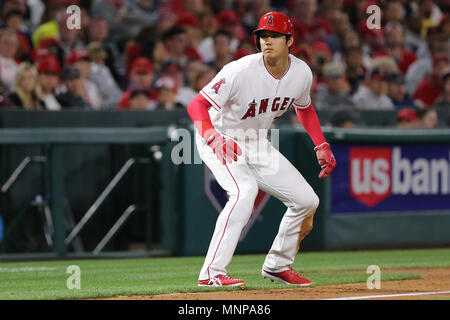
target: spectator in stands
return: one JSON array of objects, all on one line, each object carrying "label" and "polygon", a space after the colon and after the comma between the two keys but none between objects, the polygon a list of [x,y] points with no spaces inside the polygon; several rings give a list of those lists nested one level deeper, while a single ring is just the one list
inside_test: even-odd
[{"label": "spectator in stands", "polygon": [[396,125],[397,128],[403,129],[407,129],[416,128],[418,125],[418,118],[416,112],[413,108],[403,108],[397,112]]},{"label": "spectator in stands", "polygon": [[[324,83],[323,74],[323,66],[327,63],[332,62],[332,53],[328,45],[324,42],[314,42],[311,47],[311,57],[310,66],[314,75],[315,75],[314,80],[319,84]],[[314,87],[313,90],[314,92]]]},{"label": "spectator in stands", "polygon": [[15,31],[10,29],[0,29],[0,68],[1,82],[9,89],[13,86],[18,68],[18,64],[15,60],[15,56],[18,49],[19,43],[17,35]]},{"label": "spectator in stands", "polygon": [[124,79],[125,73],[123,65],[123,56],[120,51],[119,47],[117,43],[109,39],[109,27],[107,22],[104,18],[100,17],[92,17],[89,26],[89,42],[97,42],[101,43],[103,47],[106,52],[106,58],[104,63],[109,69],[112,75],[119,86],[122,86],[122,80]]},{"label": "spectator in stands", "polygon": [[12,9],[7,11],[4,19],[4,26],[8,29],[14,30],[17,34],[19,45],[15,57],[18,62],[24,61],[29,59],[31,53],[32,47],[31,40],[31,36],[26,27],[24,23],[24,19],[22,11],[16,9]]},{"label": "spectator in stands", "polygon": [[442,12],[436,4],[434,0],[418,0],[417,3],[418,12],[422,20],[422,26],[421,33],[422,37],[426,35],[429,29],[438,25],[440,22],[442,16]]},{"label": "spectator in stands", "polygon": [[166,32],[171,28],[175,26],[175,23],[177,19],[177,16],[175,12],[170,11],[166,10],[168,11],[161,11],[155,24],[151,25],[155,27],[155,32],[154,36],[158,38],[159,39],[161,39],[165,32]]},{"label": "spectator in stands", "polygon": [[194,89],[195,80],[197,76],[205,66],[199,58],[192,57],[188,61],[186,67],[184,71],[184,82],[182,86],[178,90],[176,101],[179,102],[185,106],[187,106],[192,99],[194,98],[198,91]]},{"label": "spectator in stands", "polygon": [[417,58],[413,51],[409,50],[405,48],[405,32],[403,27],[400,23],[396,22],[390,22],[385,26],[384,30],[385,34],[386,48],[375,53],[375,57],[385,56],[389,56],[393,58],[396,62],[401,73],[404,74],[406,73],[409,67]]},{"label": "spectator in stands", "polygon": [[126,74],[129,75],[129,70],[134,60],[138,57],[146,57],[151,59],[153,48],[158,38],[154,36],[155,32],[155,26],[144,25],[134,37],[127,42],[124,49],[125,54]]},{"label": "spectator in stands", "polygon": [[[236,51],[240,44],[239,33],[242,32],[242,26],[238,14],[233,10],[222,10],[217,17],[218,29],[224,30],[228,32],[231,36],[230,45],[230,50],[232,54]],[[213,35],[210,35],[202,40],[197,49],[201,57],[204,62],[212,61],[215,59],[214,42]]]},{"label": "spectator in stands", "polygon": [[56,97],[63,109],[67,109],[78,108],[83,109],[92,110],[91,105],[83,97],[85,90],[81,76],[80,71],[76,67],[69,65],[64,66],[61,72],[61,79],[67,88],[67,92],[62,93],[57,95]]},{"label": "spectator in stands", "polygon": [[58,60],[61,66],[65,63],[65,54],[63,50],[60,46],[59,41],[57,38],[46,38],[42,40],[41,39],[39,47],[33,49],[32,53],[32,57],[34,61],[38,61],[41,58],[48,55],[51,55],[58,59]]},{"label": "spectator in stands", "polygon": [[1,81],[0,79],[0,108],[14,108],[14,104],[9,100],[9,92],[5,85],[4,86],[2,82]]},{"label": "spectator in stands", "polygon": [[391,100],[397,109],[405,108],[407,107],[411,108],[415,106],[414,101],[411,96],[409,96],[406,92],[405,80],[403,75],[397,73],[393,73],[388,75],[387,80],[388,78],[388,96]]},{"label": "spectator in stands", "polygon": [[177,21],[176,19],[175,25],[181,27],[185,29],[187,34],[187,39],[188,45],[192,46],[193,48],[197,48],[202,40],[203,35],[202,32],[202,25],[196,16],[196,15],[191,12],[184,12],[179,15]]},{"label": "spectator in stands", "polygon": [[37,92],[39,97],[43,103],[45,109],[57,111],[62,109],[60,104],[56,98],[55,94],[55,90],[59,84],[60,69],[60,65],[57,59],[50,55],[43,58],[39,61],[37,66],[38,76]]},{"label": "spectator in stands", "polygon": [[197,74],[197,75],[195,79],[194,89],[197,93],[213,80],[217,73],[213,68],[206,66]]},{"label": "spectator in stands", "polygon": [[231,39],[231,34],[224,30],[220,29],[215,33],[213,37],[214,41],[214,48],[215,56],[214,60],[207,62],[207,64],[216,69],[217,73],[227,64],[232,61],[231,47],[230,49]]},{"label": "spectator in stands", "polygon": [[403,23],[406,15],[406,11],[403,5],[401,0],[392,0],[388,2],[387,2],[385,7],[383,11],[385,17],[386,24],[389,23]]},{"label": "spectator in stands", "polygon": [[366,69],[363,65],[361,50],[359,47],[353,47],[347,49],[345,53],[345,58],[346,72],[345,76],[350,86],[350,94],[354,94],[358,89],[360,85],[364,82],[366,75]]},{"label": "spectator in stands", "polygon": [[427,107],[429,108],[421,108],[416,111],[418,119],[418,127],[423,128],[429,129],[436,128],[438,125],[438,119],[436,110],[432,107]]},{"label": "spectator in stands", "polygon": [[67,56],[66,60],[66,64],[71,65],[75,67],[79,70],[82,84],[84,88],[83,98],[90,104],[93,109],[97,110],[102,107],[102,98],[100,94],[96,84],[88,79],[91,72],[91,61],[88,52],[84,49],[78,49],[73,51]]},{"label": "spectator in stands", "polygon": [[188,42],[186,30],[184,28],[175,26],[170,29],[163,34],[162,40],[167,50],[168,60],[172,63],[177,63],[183,67],[187,64],[188,56],[186,55],[186,51],[188,48]]},{"label": "spectator in stands", "polygon": [[[150,101],[155,101],[157,97],[157,92],[151,86],[154,78],[154,74],[152,65],[149,59],[145,57],[139,57],[134,61],[130,71],[130,80],[128,88],[123,94],[119,102],[119,108],[124,109],[128,109],[130,106],[129,99],[132,87],[142,87],[146,88],[149,92]],[[149,109],[153,107],[149,104]]]},{"label": "spectator in stands", "polygon": [[330,120],[330,122],[333,127],[342,128],[353,128],[357,125],[358,119],[359,118],[355,115],[354,111],[346,110],[337,110],[332,116]]},{"label": "spectator in stands", "polygon": [[147,88],[139,87],[134,87],[130,89],[130,99],[129,97],[130,105],[130,109],[133,110],[148,110],[150,101],[149,97],[149,93]]},{"label": "spectator in stands", "polygon": [[366,85],[361,85],[357,92],[353,96],[352,98],[357,108],[364,110],[391,110],[395,108],[391,100],[387,95],[387,81],[385,73],[379,68],[374,68],[370,73],[369,77],[365,84]]},{"label": "spectator in stands", "polygon": [[16,76],[14,85],[11,94],[9,95],[9,99],[13,104],[21,109],[30,110],[37,109],[41,109],[43,105],[39,98],[36,90],[37,78],[37,72],[34,66],[27,62],[22,62],[19,66]]},{"label": "spectator in stands", "polygon": [[91,71],[87,78],[96,85],[101,96],[102,104],[102,108],[108,108],[106,109],[116,108],[119,101],[123,93],[117,84],[109,69],[105,63],[107,57],[107,53],[100,42],[91,42],[87,47],[87,51],[91,60]]},{"label": "spectator in stands", "polygon": [[59,33],[58,35],[59,45],[63,52],[65,57],[75,50],[84,48],[84,44],[80,38],[81,34],[80,29],[75,28],[70,30],[67,26],[67,21],[71,16],[67,14],[62,14],[57,17],[58,29]]},{"label": "spectator in stands", "polygon": [[28,10],[27,5],[27,1],[21,0],[7,0],[0,2],[0,8],[1,12],[0,13],[0,17],[4,17],[5,14],[11,10],[18,10],[24,14],[26,14]]},{"label": "spectator in stands", "polygon": [[323,70],[323,74],[325,81],[325,86],[320,88],[315,98],[314,106],[319,110],[355,109],[355,106],[349,94],[350,88],[344,77],[344,70],[341,64],[333,62],[324,65]]},{"label": "spectator in stands", "polygon": [[[271,6],[269,0],[248,0],[247,4],[247,8],[245,14],[240,16],[240,20],[242,21],[242,24],[248,35],[257,28],[260,17],[266,13],[275,10]],[[292,9],[287,11],[292,12]]]},{"label": "spectator in stands", "polygon": [[168,77],[173,79],[175,83],[175,89],[176,91],[183,86],[184,86],[184,68],[178,64],[176,63],[169,63],[171,64],[167,64],[163,67],[162,71],[158,77],[158,79],[161,77]]},{"label": "spectator in stands", "polygon": [[372,66],[372,52],[368,44],[361,39],[359,35],[354,29],[350,29],[350,30],[346,32],[343,38],[340,46],[341,50],[344,54],[353,48],[360,48],[361,57],[362,61],[363,68],[370,69]]},{"label": "spectator in stands", "polygon": [[431,56],[426,40],[421,35],[422,24],[421,17],[417,12],[412,12],[409,16],[406,23],[407,27],[405,33],[405,46],[414,52],[419,60],[425,59],[429,59]]},{"label": "spectator in stands", "polygon": [[122,44],[136,34],[142,25],[154,25],[157,21],[158,17],[158,13],[153,1],[143,0],[134,1],[116,0],[93,0],[91,7],[91,14],[96,17],[102,17],[107,21],[111,32],[111,37],[113,41]]},{"label": "spectator in stands", "polygon": [[195,70],[191,71],[192,73],[191,78],[188,84],[180,88],[179,89],[175,101],[180,103],[186,107],[189,103],[198,93],[203,87],[210,83],[217,73],[215,69],[211,67],[204,64],[201,64],[197,66],[196,65]]},{"label": "spectator in stands", "polygon": [[49,38],[58,38],[59,32],[58,20],[61,19],[66,12],[70,0],[49,0],[46,5],[45,11],[43,14],[41,25],[37,26],[37,27],[32,34],[32,42],[34,49],[40,46],[42,40]]},{"label": "spectator in stands", "polygon": [[197,75],[202,69],[205,65],[202,61],[201,59],[193,57],[194,58],[189,59],[187,63],[186,67],[184,71],[185,75],[185,82],[184,80],[185,85],[190,86],[188,87],[193,87],[193,84]]},{"label": "spectator in stands", "polygon": [[[218,22],[216,18],[216,16],[213,11],[209,10],[207,11],[206,11],[202,14],[198,16],[199,20],[202,25],[201,31],[202,33],[202,37],[201,41],[202,41],[206,38],[213,35],[218,28]],[[199,54],[201,54],[200,51]],[[198,45],[197,48],[198,50]]]},{"label": "spectator in stands", "polygon": [[156,108],[166,110],[168,111],[185,108],[185,106],[178,102],[177,103],[175,99],[177,92],[176,84],[172,77],[163,76],[156,82],[155,87],[158,92],[158,96],[157,101]]},{"label": "spectator in stands", "polygon": [[233,60],[238,60],[243,57],[248,55],[256,53],[256,50],[254,46],[253,45],[250,47],[247,45],[248,41],[242,41],[238,49],[234,52],[232,59]]},{"label": "spectator in stands", "polygon": [[318,7],[317,0],[298,0],[294,2],[292,10],[292,21],[295,31],[294,38],[300,40],[305,41],[309,43],[313,43],[317,41],[323,42],[328,36],[332,34],[332,27],[328,21],[318,16],[317,13]]},{"label": "spectator in stands", "polygon": [[436,98],[442,94],[442,90],[441,75],[442,71],[446,69],[450,64],[450,59],[448,55],[444,53],[438,53],[433,56],[433,68],[431,74],[427,77],[422,80],[418,86],[414,94],[415,103],[419,106],[423,107],[432,106],[435,102]]},{"label": "spectator in stands", "polygon": [[379,69],[382,72],[387,76],[391,74],[396,74],[400,73],[400,71],[396,62],[393,57],[387,56],[382,56],[380,57],[374,58],[371,62],[371,70],[375,69]]},{"label": "spectator in stands", "polygon": [[437,98],[434,106],[438,108],[442,107],[449,108],[450,108],[450,69],[448,68],[443,72],[442,81],[442,95],[438,98]]},{"label": "spectator in stands", "polygon": [[408,94],[412,96],[415,92],[419,84],[423,81],[426,76],[432,72],[432,58],[422,58],[417,60],[409,67],[407,72],[405,76],[406,90]]},{"label": "spectator in stands", "polygon": [[349,20],[348,14],[344,12],[340,11],[336,11],[332,16],[331,21],[330,21],[333,29],[333,33],[325,38],[324,42],[328,45],[334,54],[339,53],[339,50],[341,50],[341,45],[346,34],[352,30],[352,27]]}]

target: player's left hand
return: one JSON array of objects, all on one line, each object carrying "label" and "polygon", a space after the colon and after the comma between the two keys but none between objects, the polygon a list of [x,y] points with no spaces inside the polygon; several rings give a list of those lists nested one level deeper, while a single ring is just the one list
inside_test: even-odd
[{"label": "player's left hand", "polygon": [[320,165],[322,169],[318,177],[320,178],[324,178],[328,176],[332,171],[336,165],[336,162],[334,156],[328,143],[325,142],[314,148],[316,152],[317,157],[319,164]]}]

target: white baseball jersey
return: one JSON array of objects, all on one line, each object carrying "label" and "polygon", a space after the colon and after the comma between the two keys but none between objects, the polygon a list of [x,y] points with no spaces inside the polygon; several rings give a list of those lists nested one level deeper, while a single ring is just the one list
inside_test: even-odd
[{"label": "white baseball jersey", "polygon": [[269,129],[274,119],[279,117],[291,107],[302,108],[308,107],[311,102],[309,94],[312,82],[312,72],[307,64],[293,55],[289,55],[289,63],[287,71],[281,77],[277,78],[272,75],[265,64],[262,53],[256,53],[232,62],[226,65],[209,84],[204,87],[200,92],[212,105],[209,112],[214,129],[222,133],[229,129]]},{"label": "white baseball jersey", "polygon": [[[291,107],[305,108],[310,105],[310,91],[312,80],[312,72],[306,63],[289,54],[289,66],[283,76],[276,78],[271,74],[265,65],[262,53],[256,53],[227,64],[208,85],[199,92],[212,104],[209,113],[214,128],[221,133],[235,138],[242,149],[242,155],[235,161],[224,165],[217,157],[205,140],[197,133],[196,142],[199,155],[214,175],[217,181],[229,196],[228,202],[219,215],[203,266],[199,276],[199,280],[211,279],[220,274],[227,274],[226,266],[230,263],[243,228],[249,220],[259,188],[277,198],[287,207],[278,232],[263,264],[263,270],[270,272],[278,272],[286,270],[293,263],[301,241],[311,229],[313,216],[319,202],[317,195],[297,169],[266,139],[260,135],[261,129],[267,133],[274,119],[280,116]],[[252,143],[242,143],[240,130],[244,130],[244,138],[251,138],[246,131],[258,131],[258,141],[250,139]]]}]

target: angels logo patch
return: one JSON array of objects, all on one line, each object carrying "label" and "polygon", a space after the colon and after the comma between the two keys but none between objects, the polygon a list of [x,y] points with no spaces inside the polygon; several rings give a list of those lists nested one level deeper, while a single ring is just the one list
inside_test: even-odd
[{"label": "angels logo patch", "polygon": [[221,85],[225,83],[225,79],[223,78],[221,79],[220,80],[220,81],[216,83],[212,86],[212,88],[215,92],[217,95],[219,90],[221,86]]}]

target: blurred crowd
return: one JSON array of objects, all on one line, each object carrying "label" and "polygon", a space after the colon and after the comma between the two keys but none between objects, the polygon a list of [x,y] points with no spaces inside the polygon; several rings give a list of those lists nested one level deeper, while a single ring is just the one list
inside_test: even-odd
[{"label": "blurred crowd", "polygon": [[[398,0],[386,1],[350,0],[115,0],[3,0],[0,5],[0,106],[27,109],[59,110],[78,108],[93,110],[110,109],[168,110],[183,109],[203,86],[209,83],[225,64],[255,52],[252,33],[264,13],[274,10],[283,12],[291,17],[295,32],[291,53],[307,62],[315,74],[311,93],[315,109],[336,111],[336,123],[354,123],[353,112],[361,110],[397,110],[398,123],[411,120],[417,125],[420,119],[437,108],[450,108],[450,25],[449,0]],[[377,5],[381,10],[380,29],[369,29],[367,7]],[[74,12],[66,9],[71,5],[77,5],[80,10],[79,28],[68,29],[74,22]]]}]

